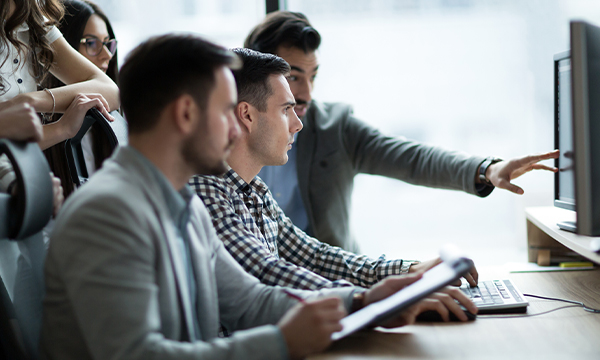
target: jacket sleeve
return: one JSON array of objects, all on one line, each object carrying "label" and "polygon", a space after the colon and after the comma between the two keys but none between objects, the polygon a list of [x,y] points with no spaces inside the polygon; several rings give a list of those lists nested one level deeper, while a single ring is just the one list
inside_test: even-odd
[{"label": "jacket sleeve", "polygon": [[355,118],[349,110],[343,120],[342,130],[344,146],[356,172],[380,175],[405,181],[412,184],[447,189],[460,190],[481,196],[487,196],[492,190],[476,186],[475,181],[476,172],[485,157],[471,156],[463,152],[447,150],[443,148],[412,141],[402,137],[395,137],[384,135],[378,130]]}]

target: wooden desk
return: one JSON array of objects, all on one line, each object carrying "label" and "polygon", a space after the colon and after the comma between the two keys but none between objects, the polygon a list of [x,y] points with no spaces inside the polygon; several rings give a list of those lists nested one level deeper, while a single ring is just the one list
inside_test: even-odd
[{"label": "wooden desk", "polygon": [[[538,316],[515,318],[500,318],[496,315],[479,316],[475,321],[466,323],[419,324],[382,332],[377,330],[360,332],[333,344],[325,353],[310,357],[311,360],[347,359],[345,360],[402,358],[419,359],[481,359],[500,358],[509,360],[516,359],[600,359],[600,314],[589,313],[578,307],[573,307]],[[522,292],[537,295],[562,298],[584,302],[589,307],[600,308],[600,269],[584,271],[509,274],[495,271],[493,277],[500,276],[513,280]],[[565,303],[528,298],[530,303],[527,313],[531,315],[556,308],[569,305]],[[482,272],[482,279],[490,279],[491,272]]]},{"label": "wooden desk", "polygon": [[583,236],[559,229],[558,222],[575,220],[575,212],[562,209],[555,207],[533,207],[525,209],[527,222],[528,250],[529,262],[536,262],[540,265],[549,265],[553,258],[563,256],[569,253],[576,253],[600,265],[600,254],[595,253],[590,250],[591,241],[596,237]]}]

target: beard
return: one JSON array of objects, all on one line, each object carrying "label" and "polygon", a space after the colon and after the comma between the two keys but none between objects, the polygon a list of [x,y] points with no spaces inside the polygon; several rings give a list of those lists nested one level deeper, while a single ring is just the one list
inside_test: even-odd
[{"label": "beard", "polygon": [[201,142],[206,139],[206,136],[200,136],[196,133],[183,141],[182,148],[182,157],[189,168],[193,170],[196,175],[222,175],[228,170],[228,166],[225,160],[225,154],[227,153],[227,149],[231,148],[232,144],[229,144],[227,148],[222,151],[223,156],[219,157],[211,158],[209,153],[202,151]]}]

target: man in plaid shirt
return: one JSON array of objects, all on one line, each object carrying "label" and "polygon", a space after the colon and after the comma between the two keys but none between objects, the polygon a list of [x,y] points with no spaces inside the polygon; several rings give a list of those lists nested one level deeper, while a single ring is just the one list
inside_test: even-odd
[{"label": "man in plaid shirt", "polygon": [[[437,259],[416,265],[408,260],[386,260],[384,254],[377,259],[370,259],[321,242],[309,236],[294,225],[277,204],[267,186],[257,175],[264,165],[281,165],[287,162],[287,152],[292,146],[294,134],[302,129],[302,123],[293,110],[295,101],[285,77],[290,71],[289,65],[281,58],[244,49],[233,49],[244,61],[243,69],[234,71],[238,92],[238,102],[235,113],[243,132],[228,160],[230,168],[223,176],[194,176],[189,183],[203,201],[208,210],[218,234],[228,250],[245,270],[266,284],[305,289],[314,289],[355,285],[368,288],[389,275],[406,273],[421,269],[425,270],[437,264]],[[477,271],[473,271],[465,277],[473,286],[477,281]]]}]

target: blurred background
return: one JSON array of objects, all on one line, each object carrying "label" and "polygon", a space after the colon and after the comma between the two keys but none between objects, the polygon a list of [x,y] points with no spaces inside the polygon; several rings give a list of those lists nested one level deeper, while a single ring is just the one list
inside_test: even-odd
[{"label": "blurred background", "polygon": [[[569,19],[583,19],[600,25],[600,2],[592,0],[286,0],[279,3],[288,10],[304,12],[323,38],[319,54],[321,63],[314,98],[323,101],[338,101],[352,104],[358,117],[387,133],[483,156],[493,155],[506,158],[553,150],[553,55],[569,49]],[[436,256],[444,243],[456,243],[479,264],[492,265],[526,261],[526,227],[524,208],[532,206],[551,206],[553,199],[553,174],[539,171],[519,178],[514,182],[525,189],[525,194],[520,196],[496,189],[489,197],[482,199],[460,192],[423,188],[380,177],[363,175],[357,176],[352,211],[353,225],[363,252],[373,256],[385,253],[391,258],[429,259]],[[265,16],[265,0],[95,0],[110,18],[119,42],[119,64],[132,48],[149,36],[173,31],[198,33],[228,47],[240,47],[250,29]]]}]

